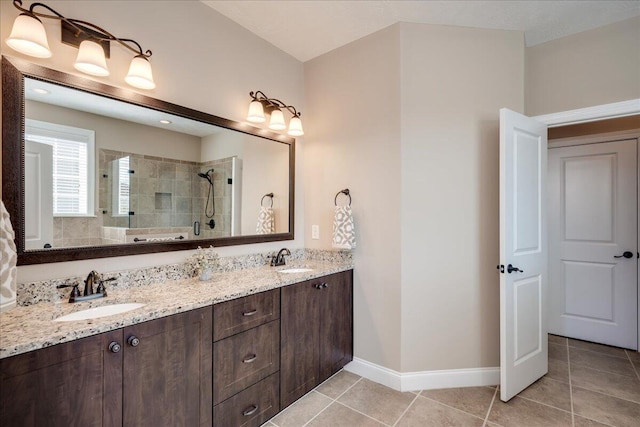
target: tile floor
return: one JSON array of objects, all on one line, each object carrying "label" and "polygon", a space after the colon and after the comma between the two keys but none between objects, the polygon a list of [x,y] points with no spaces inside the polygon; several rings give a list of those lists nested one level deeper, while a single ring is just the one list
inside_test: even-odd
[{"label": "tile floor", "polygon": [[438,426],[490,426],[494,427],[565,426],[573,427],[628,426],[640,427],[640,354],[622,349],[549,335],[549,373],[506,404],[500,401],[497,387],[479,387],[433,390],[424,390],[420,392],[399,392],[342,370],[268,422],[262,427],[320,427],[411,426],[417,427]]}]

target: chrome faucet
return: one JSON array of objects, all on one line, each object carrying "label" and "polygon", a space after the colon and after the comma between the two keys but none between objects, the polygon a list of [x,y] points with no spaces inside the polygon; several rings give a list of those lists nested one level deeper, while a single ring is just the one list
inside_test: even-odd
[{"label": "chrome faucet", "polygon": [[271,258],[271,261],[270,266],[279,266],[286,265],[285,255],[290,257],[291,253],[290,250],[286,248],[282,248],[277,254]]},{"label": "chrome faucet", "polygon": [[[64,288],[71,287],[73,288],[70,295],[69,300],[70,303],[90,300],[108,296],[103,282],[113,281],[117,278],[112,278],[101,280],[100,275],[97,271],[93,270],[89,274],[84,282],[85,286],[82,297],[78,288],[79,283],[74,284],[58,285],[57,288]],[[94,284],[97,284],[97,288],[94,293]]]}]

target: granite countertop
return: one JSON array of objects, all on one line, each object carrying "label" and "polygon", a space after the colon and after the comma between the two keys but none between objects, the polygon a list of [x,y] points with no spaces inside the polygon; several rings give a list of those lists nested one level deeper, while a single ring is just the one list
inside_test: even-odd
[{"label": "granite countertop", "polygon": [[[147,321],[199,308],[237,298],[273,289],[329,274],[352,269],[352,264],[345,262],[303,261],[305,262],[274,268],[268,266],[216,273],[210,281],[200,281],[196,278],[169,281],[136,287],[107,287],[108,296],[100,299],[70,304],[66,300],[62,302],[43,302],[28,306],[20,306],[0,315],[0,359]],[[145,303],[143,307],[125,313],[89,320],[62,322],[55,322],[54,319],[60,316],[98,306],[132,302]],[[283,268],[307,267],[314,269],[310,272],[286,274],[276,272]]]}]

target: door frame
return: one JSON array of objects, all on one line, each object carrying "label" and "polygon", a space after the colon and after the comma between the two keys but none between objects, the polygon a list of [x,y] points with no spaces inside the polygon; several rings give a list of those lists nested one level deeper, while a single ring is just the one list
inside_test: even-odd
[{"label": "door frame", "polygon": [[[557,127],[600,120],[635,115],[640,114],[640,98],[630,100],[584,108],[553,113],[531,117],[545,124],[549,127]],[[638,326],[638,352],[640,352],[640,262],[638,268],[638,275],[639,279],[637,296]],[[640,190],[640,148],[638,151],[638,187]],[[638,241],[640,245],[640,227],[638,227]],[[640,196],[638,199],[638,211],[640,214]],[[627,131],[622,131],[621,134],[630,133]]]}]

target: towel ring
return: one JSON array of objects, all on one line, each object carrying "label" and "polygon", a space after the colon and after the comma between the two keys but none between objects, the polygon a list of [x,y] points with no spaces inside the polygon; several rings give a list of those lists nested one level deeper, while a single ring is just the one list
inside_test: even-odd
[{"label": "towel ring", "polygon": [[349,197],[349,204],[347,205],[351,206],[352,198],[351,200],[350,191],[348,188],[342,190],[337,193],[334,199],[334,205],[337,206],[337,198],[340,194],[344,194],[345,196]]},{"label": "towel ring", "polygon": [[265,197],[269,197],[271,202],[270,208],[271,207],[273,207],[273,200],[274,194],[272,193],[268,193],[264,195],[261,200],[261,206],[263,206],[263,202]]}]

